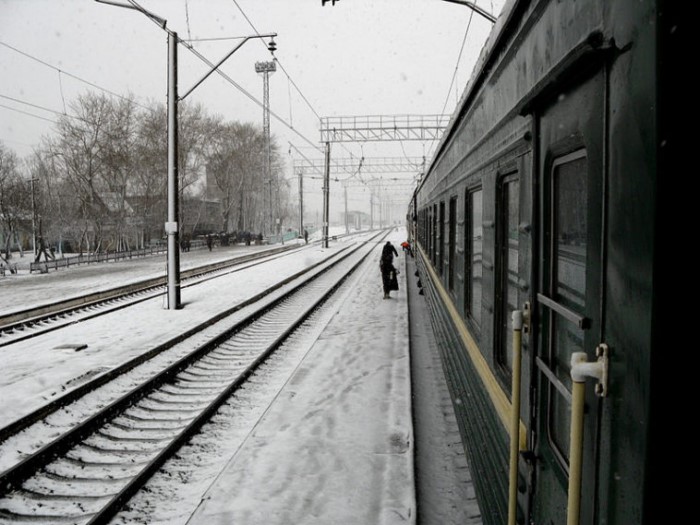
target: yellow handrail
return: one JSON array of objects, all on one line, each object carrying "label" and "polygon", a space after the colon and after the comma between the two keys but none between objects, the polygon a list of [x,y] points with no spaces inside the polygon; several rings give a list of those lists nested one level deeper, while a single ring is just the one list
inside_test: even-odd
[{"label": "yellow handrail", "polygon": [[567,525],[578,525],[580,520],[583,454],[584,424],[585,383],[586,378],[597,379],[596,394],[602,397],[607,396],[608,368],[608,346],[602,342],[596,349],[597,360],[589,363],[586,352],[574,352],[571,357],[572,400],[571,417],[568,497],[567,508]]},{"label": "yellow handrail", "polygon": [[517,507],[518,463],[518,456],[520,445],[520,434],[519,430],[520,422],[520,414],[521,358],[522,331],[523,323],[523,315],[522,311],[516,310],[512,312],[513,340],[512,348],[513,352],[511,402],[510,449],[509,492],[508,525],[516,525]]},{"label": "yellow handrail", "polygon": [[579,525],[581,494],[582,461],[583,453],[583,425],[584,409],[585,387],[585,379],[573,382],[572,397],[570,443],[569,475],[567,513],[567,525]]}]

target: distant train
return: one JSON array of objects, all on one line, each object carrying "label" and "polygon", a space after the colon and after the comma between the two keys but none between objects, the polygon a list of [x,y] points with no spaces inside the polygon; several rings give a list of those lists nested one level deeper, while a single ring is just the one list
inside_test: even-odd
[{"label": "distant train", "polygon": [[657,474],[665,460],[653,453],[665,429],[663,404],[671,398],[661,385],[672,375],[663,353],[663,335],[672,325],[662,325],[658,313],[666,307],[664,294],[682,279],[662,272],[658,264],[664,253],[658,195],[668,190],[679,166],[671,114],[680,108],[673,86],[679,79],[681,48],[675,40],[680,4],[653,0],[511,0],[503,10],[431,164],[416,188],[409,213],[419,270],[485,524],[595,524],[618,525],[662,523],[654,493],[666,480]]}]

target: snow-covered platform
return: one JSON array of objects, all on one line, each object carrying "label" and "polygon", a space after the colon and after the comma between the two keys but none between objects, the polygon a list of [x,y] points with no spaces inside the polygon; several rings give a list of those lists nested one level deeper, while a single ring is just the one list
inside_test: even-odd
[{"label": "snow-covered platform", "polygon": [[[413,426],[412,421],[407,297],[404,285],[388,300],[384,300],[378,267],[372,260],[360,283],[349,292],[338,311],[253,432],[212,485],[188,523],[193,524],[346,524],[415,523],[416,507],[413,471]],[[405,276],[405,258],[400,254],[397,265]],[[402,239],[391,239],[397,247]]]},{"label": "snow-covered platform", "polygon": [[[398,249],[406,232],[398,229],[388,237],[399,251],[400,290],[384,301],[376,250],[343,288],[334,313],[275,400],[235,452],[221,457],[215,472],[190,503],[165,499],[155,504],[171,507],[178,518],[167,523],[324,524],[403,524],[440,525],[480,523],[479,513],[423,297],[417,292],[414,262]],[[233,285],[212,283],[185,293],[186,308],[182,311],[167,312],[156,298],[109,322],[96,319],[65,334],[46,336],[47,340],[5,349],[5,372],[0,377],[0,423],[7,424],[93,371],[112,366],[235,303],[326,255],[328,251],[312,247],[274,262],[267,272],[241,273]],[[81,293],[162,272],[163,262],[156,259],[119,263],[102,268],[88,267],[48,275],[16,276],[1,283],[0,290],[10,297],[3,310]],[[185,254],[183,267],[248,251],[240,247],[235,250]],[[86,341],[90,347],[81,352],[55,350],[66,341]],[[340,241],[329,252],[341,248]]]}]

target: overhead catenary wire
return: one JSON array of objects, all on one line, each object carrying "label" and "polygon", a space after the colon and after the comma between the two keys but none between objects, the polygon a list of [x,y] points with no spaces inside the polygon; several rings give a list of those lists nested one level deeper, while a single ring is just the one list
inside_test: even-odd
[{"label": "overhead catenary wire", "polygon": [[471,25],[473,17],[474,11],[470,11],[469,17],[467,25],[456,63],[448,91],[448,95],[447,95],[440,114],[443,115],[447,106],[452,88],[455,83],[459,66],[461,59],[466,43]]},{"label": "overhead catenary wire", "polygon": [[[262,108],[264,107],[264,104],[244,88],[237,83],[229,76],[219,69],[216,69],[216,73],[218,74],[256,104]],[[281,117],[271,110],[268,109],[271,115],[277,120],[317,150],[317,151],[322,152],[321,148],[288,123]],[[214,68],[214,64],[191,45],[185,41],[178,38],[179,42],[187,49],[208,66]]]},{"label": "overhead catenary wire", "polygon": [[[284,66],[276,56],[275,60],[277,64],[286,76],[288,80],[294,87],[302,99],[320,122],[322,118],[306,97],[298,86],[294,81]],[[247,15],[240,6],[237,0],[232,0],[242,15],[257,35],[260,35],[260,33]],[[339,145],[348,152],[352,158],[356,155],[351,151],[342,143]]]},{"label": "overhead catenary wire", "polygon": [[54,124],[58,124],[58,122],[54,120],[37,115],[9,106],[3,105],[5,104],[0,104],[0,107],[19,113],[39,119],[50,122]]},{"label": "overhead catenary wire", "polygon": [[170,30],[166,29],[166,21],[157,17],[152,13],[144,8],[134,0],[127,0],[133,7],[135,9],[146,15],[149,19],[159,27],[169,33],[170,33]]},{"label": "overhead catenary wire", "polygon": [[[300,151],[298,147],[290,142],[289,141],[290,151],[291,156],[291,148],[293,148],[310,164],[309,168],[314,170],[316,172],[321,174],[321,178],[323,178],[323,175],[320,170],[304,153]],[[359,159],[359,163],[357,169],[353,172],[347,172],[350,174],[348,176],[341,179],[336,175],[334,179],[335,181],[342,182],[352,179],[357,176],[360,172],[364,161],[364,157]],[[364,182],[360,176],[359,181],[364,184]],[[347,171],[347,166],[342,168]],[[306,175],[310,178],[314,178],[314,177]]]},{"label": "overhead catenary wire", "polygon": [[[469,17],[462,43],[455,67],[445,100],[440,114],[443,115],[447,106],[452,89],[455,83],[460,61],[465,47],[474,14],[474,10],[470,10]],[[436,138],[433,138],[428,152],[428,157],[432,156],[432,150],[435,145]]]},{"label": "overhead catenary wire", "polygon": [[189,16],[188,2],[189,1],[185,0],[185,6],[186,24],[188,36],[188,39],[192,40],[191,39],[190,21]]},{"label": "overhead catenary wire", "polygon": [[61,76],[61,72],[60,70],[57,72],[58,76],[59,86],[63,107],[63,112],[67,114],[65,98],[64,96],[62,82]]},{"label": "overhead catenary wire", "polygon": [[81,117],[69,114],[42,106],[6,95],[0,94],[0,98],[6,99],[11,101],[29,106],[62,116],[64,116],[80,120],[85,120],[81,118]]},{"label": "overhead catenary wire", "polygon": [[126,96],[114,92],[108,89],[59,68],[45,61],[18,49],[18,48],[4,42],[0,41],[0,45],[1,45],[9,49],[56,71],[66,76],[70,77],[83,83],[107,93],[112,96],[133,102],[138,106],[149,111],[153,112],[154,109],[138,103]]},{"label": "overhead catenary wire", "polygon": [[[277,63],[304,101],[319,120],[322,118],[304,95],[288,73],[281,62],[277,59]],[[245,19],[257,35],[261,35],[257,29],[250,19],[239,5],[237,0],[232,0]]]}]

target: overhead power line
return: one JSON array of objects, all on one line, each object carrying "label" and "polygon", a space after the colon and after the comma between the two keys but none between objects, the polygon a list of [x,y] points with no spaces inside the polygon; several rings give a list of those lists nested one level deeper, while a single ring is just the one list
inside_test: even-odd
[{"label": "overhead power line", "polygon": [[[442,115],[445,112],[454,83],[455,83],[460,61],[464,50],[474,13],[474,11],[470,10],[469,18],[463,39],[459,54],[456,63],[454,71],[443,107],[441,113]],[[435,138],[431,142],[428,154],[428,158],[432,155],[432,151],[435,145]]]},{"label": "overhead power line", "polygon": [[0,104],[0,107],[7,109],[29,116],[39,119],[47,121],[56,124],[59,122],[44,117],[27,112],[19,109],[4,105],[5,104]]},{"label": "overhead power line", "polygon": [[18,99],[4,95],[0,94],[0,98],[6,99],[18,103],[26,105],[52,113],[56,114],[60,116],[66,116],[71,118],[80,119],[79,117],[62,112],[58,111]]},{"label": "overhead power line", "polygon": [[[218,74],[256,104],[262,108],[265,105],[220,69],[216,68],[216,73]],[[308,138],[288,123],[281,117],[271,110],[269,114],[317,150],[322,152],[322,149]],[[187,49],[208,66],[214,69],[215,65],[212,62],[184,40],[177,38],[185,47]]]},{"label": "overhead power line", "polygon": [[[314,108],[305,96],[286,70],[281,62],[277,59],[278,64],[287,77],[290,83],[294,86],[296,90],[307,105],[319,120],[321,118],[318,112]],[[238,0],[233,0],[234,3],[243,16],[254,31],[259,35],[259,32],[250,19],[245,13],[240,6],[237,1]]]},{"label": "overhead power line", "polygon": [[[280,68],[287,77],[289,82],[293,85],[295,89],[302,99],[313,113],[320,121],[321,117],[291,77],[284,66],[276,56],[275,59]],[[242,9],[237,0],[232,0],[242,15],[258,36],[260,33],[250,19]],[[356,156],[343,144],[340,145],[344,149],[353,157]],[[295,129],[291,126],[287,126],[293,130]],[[291,106],[291,99],[290,104]]]},{"label": "overhead power line", "polygon": [[151,108],[144,105],[139,104],[128,97],[114,92],[97,84],[84,79],[74,74],[70,73],[55,66],[30,54],[20,50],[4,42],[0,41],[0,45],[1,45],[9,49],[56,71],[88,85],[123,100],[127,100],[132,102],[143,109],[150,111],[155,111]]}]

